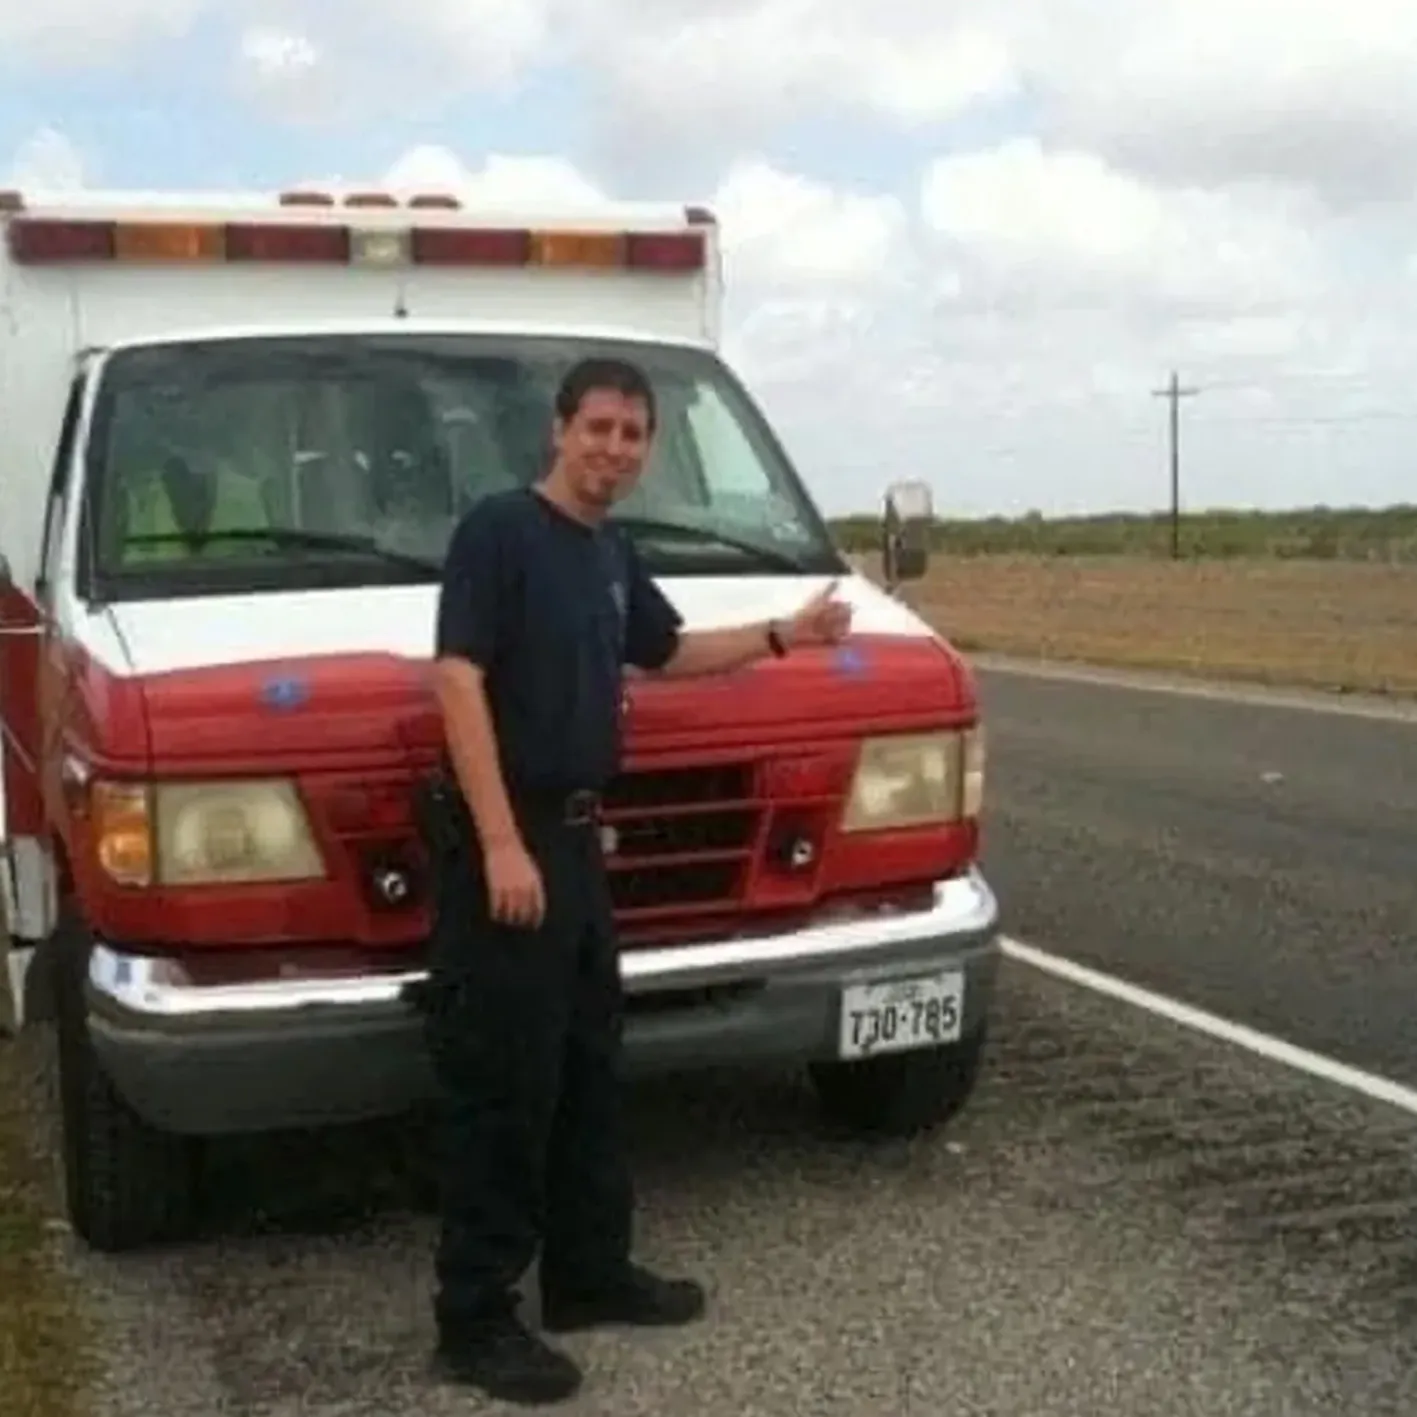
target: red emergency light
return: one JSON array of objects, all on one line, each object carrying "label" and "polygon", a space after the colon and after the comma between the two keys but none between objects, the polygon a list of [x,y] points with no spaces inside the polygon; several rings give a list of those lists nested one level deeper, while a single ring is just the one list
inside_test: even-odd
[{"label": "red emergency light", "polygon": [[625,237],[626,251],[625,265],[635,269],[651,269],[665,271],[688,271],[701,269],[704,264],[704,239],[698,232],[686,233],[627,233]]},{"label": "red emergency light", "polygon": [[232,223],[225,227],[225,260],[232,262],[279,262],[346,263],[349,258],[349,233],[347,227],[282,223]]},{"label": "red emergency light", "polygon": [[16,262],[28,264],[48,262],[58,263],[117,260],[116,240],[117,223],[101,221],[61,221],[26,217],[11,220],[8,232],[11,255]]},{"label": "red emergency light", "polygon": [[532,232],[522,229],[430,227],[413,228],[410,240],[410,261],[419,265],[464,266],[521,266],[530,263],[532,252]]},{"label": "red emergency light", "polygon": [[[296,220],[214,223],[183,221],[123,221],[40,217],[20,214],[5,222],[11,257],[20,264],[62,264],[74,262],[112,262],[158,264],[230,263],[371,264],[370,250],[377,250],[376,264],[451,267],[543,267],[617,269],[674,274],[702,270],[707,262],[704,229],[668,232],[625,232],[454,226],[441,224],[360,228],[342,224]],[[282,203],[296,205],[294,198],[318,200],[320,194],[282,194]]]}]

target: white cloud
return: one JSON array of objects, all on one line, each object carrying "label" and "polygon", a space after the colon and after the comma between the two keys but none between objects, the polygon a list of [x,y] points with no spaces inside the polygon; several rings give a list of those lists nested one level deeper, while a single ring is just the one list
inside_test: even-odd
[{"label": "white cloud", "polygon": [[268,80],[302,80],[321,63],[321,51],[306,35],[298,31],[263,25],[254,25],[241,35],[240,52],[242,60],[258,77]]},{"label": "white cloud", "polygon": [[236,87],[243,97],[258,104],[266,115],[277,115],[291,122],[321,121],[339,114],[348,93],[348,76],[330,64],[325,48],[302,29],[258,22],[241,32],[234,61]]},{"label": "white cloud", "polygon": [[677,141],[707,126],[746,146],[813,113],[866,114],[910,130],[1020,99],[1057,136],[1178,181],[1206,183],[1256,176],[1282,176],[1344,202],[1368,195],[1417,195],[1410,155],[1417,133],[1417,9],[1407,0],[1208,0],[944,0],[928,8],[909,0],[768,0],[724,6],[720,0],[679,0],[633,16],[627,43],[601,45],[605,16],[631,19],[627,0],[567,0],[562,6],[586,71],[603,76],[605,105],[654,122],[641,140],[663,133]]},{"label": "white cloud", "polygon": [[[514,83],[526,67],[543,58],[554,35],[555,5],[549,0],[403,0],[399,7],[400,17],[420,26],[433,41],[440,55],[456,69],[462,83],[503,90]],[[358,0],[373,15],[374,23],[388,23],[389,6],[379,0]]]},{"label": "white cloud", "polygon": [[47,0],[42,4],[27,4],[20,0],[8,0],[0,6],[0,52],[9,61],[23,60],[57,69],[107,67],[145,41],[182,37],[204,6],[204,0]]},{"label": "white cloud", "polygon": [[894,273],[908,245],[908,215],[904,202],[893,196],[838,190],[824,183],[783,172],[760,159],[737,162],[725,175],[711,203],[722,224],[725,252],[739,278],[797,285],[879,280]]},{"label": "white cloud", "polygon": [[842,189],[781,170],[762,159],[744,159],[730,165],[709,203],[719,221],[726,277],[727,352],[749,378],[763,384],[794,387],[837,374],[869,340],[884,307],[917,276],[909,209],[899,197]]},{"label": "white cloud", "polygon": [[1293,198],[1269,192],[1161,188],[1111,167],[1095,154],[1074,149],[1048,150],[1036,138],[1019,138],[994,147],[939,159],[924,175],[922,214],[958,260],[969,262],[981,286],[999,293],[1052,290],[1060,301],[1122,302],[1235,315],[1286,309],[1315,295],[1324,278],[1323,258],[1312,223],[1319,215]]},{"label": "white cloud", "polygon": [[768,124],[790,122],[805,109],[824,106],[882,114],[907,126],[950,118],[977,101],[1011,94],[1019,79],[1005,44],[985,27],[942,7],[932,19],[898,0],[868,6],[843,0],[781,0],[726,8],[713,4],[632,10],[627,0],[610,0],[609,13],[624,20],[625,41],[607,47],[599,63],[590,58],[605,11],[592,8],[581,34],[582,51],[601,73],[609,99],[632,113],[689,133],[700,124],[745,135]]},{"label": "white cloud", "polygon": [[82,155],[66,136],[52,127],[39,130],[23,143],[15,155],[2,185],[14,189],[40,189],[52,191],[74,191],[86,186],[86,172]]},{"label": "white cloud", "polygon": [[[320,99],[330,120],[431,112],[472,92],[510,93],[529,70],[548,59],[557,41],[557,12],[563,0],[368,0],[277,0],[283,21],[275,26],[268,20],[269,0],[228,0],[226,14],[250,15],[256,30],[297,35],[317,51],[330,80]],[[196,0],[215,14],[217,0]]]},{"label": "white cloud", "polygon": [[1014,52],[1046,91],[1060,132],[1173,180],[1225,180],[1254,175],[1280,176],[1311,185],[1337,201],[1415,192],[1409,155],[1417,130],[1417,10],[1406,0],[1163,0],[1144,6],[1122,6],[1099,0],[1052,0],[1046,11],[1031,0],[1006,0],[1014,13]]}]

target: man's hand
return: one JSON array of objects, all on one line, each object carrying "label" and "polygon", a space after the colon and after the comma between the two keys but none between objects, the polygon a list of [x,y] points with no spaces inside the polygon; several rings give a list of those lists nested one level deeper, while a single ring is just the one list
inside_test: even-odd
[{"label": "man's hand", "polygon": [[544,886],[537,864],[519,839],[509,839],[484,848],[484,861],[490,911],[493,919],[500,924],[530,929],[538,928],[544,919],[546,910]]},{"label": "man's hand", "polygon": [[838,582],[834,579],[830,584],[806,602],[784,626],[788,643],[794,646],[807,645],[833,645],[839,643],[850,631],[853,612],[850,605],[836,597]]}]

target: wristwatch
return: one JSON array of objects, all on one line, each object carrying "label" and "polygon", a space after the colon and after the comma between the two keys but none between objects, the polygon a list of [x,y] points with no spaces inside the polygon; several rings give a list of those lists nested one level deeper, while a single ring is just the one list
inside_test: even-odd
[{"label": "wristwatch", "polygon": [[771,621],[768,626],[766,636],[768,646],[773,656],[780,659],[786,656],[788,652],[788,646],[784,641],[779,630],[779,622]]}]

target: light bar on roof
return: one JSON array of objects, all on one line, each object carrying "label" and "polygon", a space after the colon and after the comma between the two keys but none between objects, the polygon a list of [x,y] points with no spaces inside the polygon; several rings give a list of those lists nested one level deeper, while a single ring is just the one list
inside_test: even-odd
[{"label": "light bar on roof", "polygon": [[534,266],[587,269],[625,269],[648,272],[687,273],[705,268],[705,231],[620,232],[415,225],[411,227],[346,225],[324,222],[268,220],[221,223],[178,221],[114,221],[17,215],[5,222],[10,255],[20,265],[107,262],[132,264],[253,263],[309,263],[371,266],[514,267]]}]

